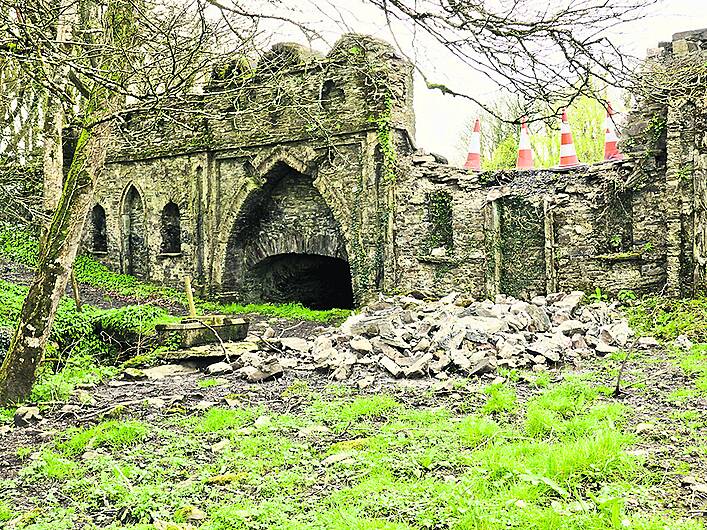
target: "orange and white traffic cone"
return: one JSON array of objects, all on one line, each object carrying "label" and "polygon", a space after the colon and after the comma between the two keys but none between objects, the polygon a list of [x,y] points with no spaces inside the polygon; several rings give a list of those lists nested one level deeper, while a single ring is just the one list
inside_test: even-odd
[{"label": "orange and white traffic cone", "polygon": [[560,161],[559,168],[565,168],[574,167],[580,165],[576,152],[569,123],[567,117],[566,110],[563,110],[562,116],[561,131]]},{"label": "orange and white traffic cone", "polygon": [[530,143],[529,131],[526,122],[525,118],[522,118],[521,123],[517,163],[517,169],[523,169],[525,170],[534,168],[532,149]]},{"label": "orange and white traffic cone", "polygon": [[477,171],[481,171],[480,144],[480,120],[477,118],[471,135],[468,154],[466,162],[463,167],[468,170]]},{"label": "orange and white traffic cone", "polygon": [[618,138],[615,128],[615,124],[612,118],[614,112],[609,102],[607,105],[607,114],[605,122],[605,138],[604,161],[614,161],[623,160],[623,156],[619,151],[617,146]]}]

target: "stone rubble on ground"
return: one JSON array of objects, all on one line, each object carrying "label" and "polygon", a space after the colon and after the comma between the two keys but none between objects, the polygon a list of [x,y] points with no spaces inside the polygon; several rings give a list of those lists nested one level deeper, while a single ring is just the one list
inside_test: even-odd
[{"label": "stone rubble on ground", "polygon": [[[633,345],[634,332],[613,305],[602,302],[583,304],[584,293],[576,291],[569,293],[555,293],[526,302],[501,294],[493,301],[472,301],[454,293],[436,301],[428,301],[411,296],[388,297],[363,308],[360,313],[351,316],[338,328],[326,328],[312,340],[295,337],[278,338],[265,323],[259,338],[250,335],[246,340],[254,343],[260,340],[260,348],[249,348],[237,357],[231,356],[236,373],[252,383],[280,376],[285,369],[325,371],[334,380],[345,380],[355,374],[359,387],[365,388],[373,384],[372,374],[383,372],[397,378],[435,377],[442,380],[453,374],[468,376],[494,373],[499,367],[540,370],[559,362],[577,363],[583,358],[611,353]],[[656,347],[656,340],[646,336],[635,346],[645,348]]]}]

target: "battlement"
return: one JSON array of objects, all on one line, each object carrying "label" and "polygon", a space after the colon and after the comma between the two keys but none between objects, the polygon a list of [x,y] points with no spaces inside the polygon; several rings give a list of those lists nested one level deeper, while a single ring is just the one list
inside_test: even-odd
[{"label": "battlement", "polygon": [[183,101],[175,101],[169,112],[154,116],[141,114],[129,115],[121,132],[122,141],[110,155],[113,160],[140,159],[186,152],[217,151],[305,141],[318,145],[338,143],[333,139],[377,130],[382,120],[392,128],[402,131],[413,142],[415,127],[413,105],[413,67],[387,43],[368,36],[349,34],[340,38],[327,55],[321,55],[303,46],[290,43],[276,44],[253,65],[244,56],[237,56],[225,64],[215,67],[204,93]]}]

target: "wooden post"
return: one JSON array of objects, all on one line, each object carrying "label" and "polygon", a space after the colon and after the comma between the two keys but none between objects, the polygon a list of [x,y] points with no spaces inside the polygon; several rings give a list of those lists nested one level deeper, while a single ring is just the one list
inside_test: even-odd
[{"label": "wooden post", "polygon": [[185,283],[187,299],[188,300],[189,312],[190,317],[196,317],[197,315],[193,297],[191,282],[190,276],[185,276]]},{"label": "wooden post", "polygon": [[76,311],[80,313],[82,310],[82,306],[80,296],[79,289],[74,270],[72,269],[70,275],[73,297],[76,307]]}]

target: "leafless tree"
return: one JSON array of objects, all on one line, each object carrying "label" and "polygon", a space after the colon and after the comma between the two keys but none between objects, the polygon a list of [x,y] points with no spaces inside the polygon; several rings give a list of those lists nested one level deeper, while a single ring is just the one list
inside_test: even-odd
[{"label": "leafless tree", "polygon": [[[77,251],[96,180],[100,177],[109,145],[126,109],[133,113],[158,113],[187,97],[209,66],[225,51],[242,53],[250,43],[250,25],[241,20],[228,19],[228,26],[239,27],[242,39],[230,39],[231,48],[225,49],[219,39],[226,30],[226,24],[208,19],[205,12],[206,4],[200,0],[181,2],[154,0],[29,0],[18,2],[0,0],[0,61],[19,76],[32,82],[44,96],[43,121],[45,204],[54,213],[41,239],[36,275],[22,308],[18,325],[0,372],[0,403],[9,403],[25,397],[30,390],[43,355],[47,339]],[[77,146],[67,174],[62,173],[62,131],[68,122],[78,131]]]}]

